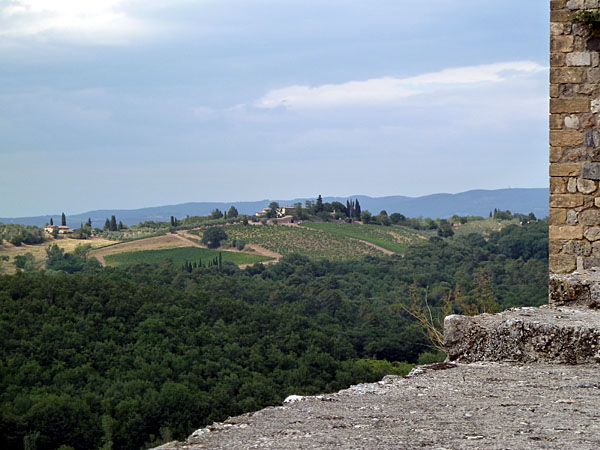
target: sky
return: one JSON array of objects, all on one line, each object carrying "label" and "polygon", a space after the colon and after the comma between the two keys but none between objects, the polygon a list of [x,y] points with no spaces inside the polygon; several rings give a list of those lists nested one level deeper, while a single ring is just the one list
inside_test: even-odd
[{"label": "sky", "polygon": [[376,197],[391,195],[421,196],[434,193],[514,187],[545,187],[547,183],[548,49],[549,8],[547,0],[430,0],[426,2],[395,0],[0,0],[0,218],[61,213],[73,214],[96,209],[125,209],[198,201],[235,201],[363,194]]}]

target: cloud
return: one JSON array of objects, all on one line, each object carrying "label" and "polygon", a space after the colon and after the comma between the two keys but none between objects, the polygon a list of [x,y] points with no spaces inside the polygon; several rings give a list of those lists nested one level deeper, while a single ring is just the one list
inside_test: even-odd
[{"label": "cloud", "polygon": [[531,61],[517,61],[446,69],[439,71],[406,78],[385,77],[371,79],[364,81],[354,81],[338,84],[328,84],[314,87],[300,85],[296,85],[270,91],[255,103],[255,107],[269,109],[282,107],[292,109],[325,108],[332,108],[350,106],[372,106],[393,105],[399,103],[405,98],[446,89],[479,85],[487,83],[497,83],[516,78],[528,77],[534,74],[546,71],[546,67]]},{"label": "cloud", "polygon": [[35,37],[45,39],[60,38],[86,42],[97,42],[109,44],[119,43],[140,35],[146,34],[149,30],[149,25],[131,14],[131,0],[9,0],[4,2],[0,0],[0,38],[9,39],[17,39],[25,37]]}]

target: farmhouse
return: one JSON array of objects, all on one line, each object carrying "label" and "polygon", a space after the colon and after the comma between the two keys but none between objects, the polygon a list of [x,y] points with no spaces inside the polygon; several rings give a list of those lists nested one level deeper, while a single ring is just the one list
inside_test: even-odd
[{"label": "farmhouse", "polygon": [[44,228],[44,231],[49,234],[52,234],[56,232],[59,234],[71,234],[75,231],[74,230],[67,226],[46,225]]}]

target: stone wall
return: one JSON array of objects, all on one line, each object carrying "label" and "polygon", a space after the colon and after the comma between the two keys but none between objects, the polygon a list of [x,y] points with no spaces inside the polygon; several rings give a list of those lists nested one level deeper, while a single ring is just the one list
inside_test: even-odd
[{"label": "stone wall", "polygon": [[598,9],[600,0],[551,0],[550,59],[550,273],[563,274],[600,267],[600,192],[597,187],[600,176],[600,134],[598,128],[600,121],[600,38],[587,39],[587,29],[581,24],[572,24],[572,14],[584,9]]}]

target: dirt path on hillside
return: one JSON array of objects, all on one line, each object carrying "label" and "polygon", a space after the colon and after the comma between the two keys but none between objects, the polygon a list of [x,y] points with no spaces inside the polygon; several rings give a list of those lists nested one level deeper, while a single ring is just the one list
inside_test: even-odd
[{"label": "dirt path on hillside", "polygon": [[392,255],[396,254],[396,252],[386,249],[380,246],[365,240],[354,238],[348,238],[350,239],[358,241],[362,243],[378,250],[382,252],[386,255]]},{"label": "dirt path on hillside", "polygon": [[246,244],[245,247],[247,247],[251,249],[257,254],[261,256],[264,256],[274,258],[272,259],[274,260],[265,262],[266,263],[271,263],[278,262],[282,256],[282,255],[273,251],[266,249],[263,247],[259,245],[255,244]]}]

